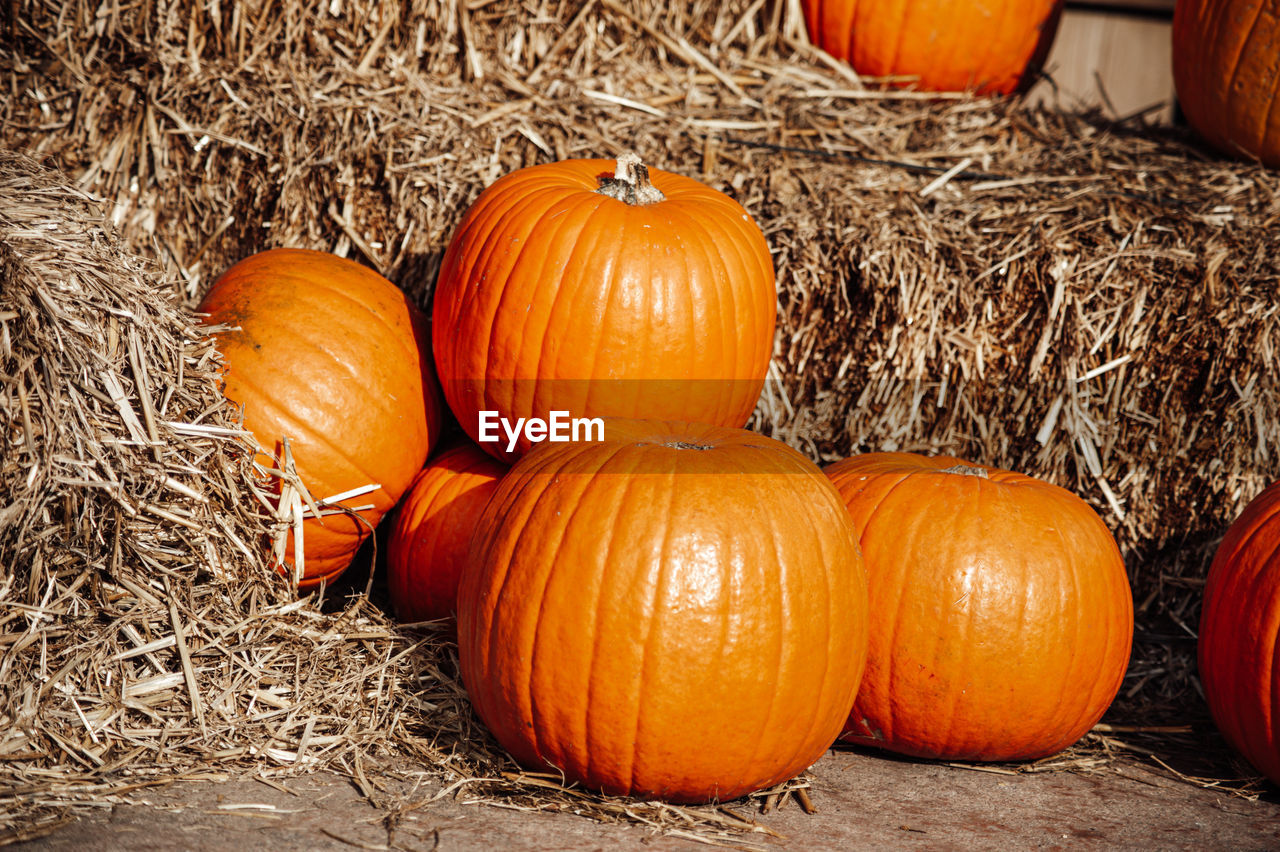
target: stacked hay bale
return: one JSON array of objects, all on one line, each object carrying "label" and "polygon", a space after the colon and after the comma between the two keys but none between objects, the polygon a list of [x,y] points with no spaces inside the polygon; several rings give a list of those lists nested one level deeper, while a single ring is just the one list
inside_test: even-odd
[{"label": "stacked hay bale", "polygon": [[[363,598],[324,615],[317,600],[297,601],[284,578],[268,568],[266,543],[273,529],[272,493],[257,470],[241,414],[221,396],[219,356],[168,278],[126,248],[104,219],[101,203],[29,157],[0,150],[0,842],[27,839],[62,823],[68,808],[144,784],[207,776],[209,767],[259,766],[284,772],[305,770],[381,748],[388,738],[412,744],[416,725],[401,721],[419,663],[408,659],[387,618]],[[447,728],[458,714],[460,693],[433,706],[432,724]]]},{"label": "stacked hay bale", "polygon": [[69,576],[95,572],[116,577],[144,568],[159,572],[268,577],[258,543],[266,522],[254,513],[245,440],[219,390],[217,354],[176,298],[171,281],[161,278],[103,227],[101,205],[28,157],[0,150],[0,277],[4,310],[0,342],[6,366],[4,508],[0,514],[0,562],[20,568],[29,604],[66,597]]},{"label": "stacked hay bale", "polygon": [[[20,0],[13,51],[0,57],[11,98],[0,104],[0,145],[51,159],[83,189],[104,197],[128,247],[162,265],[190,304],[231,262],[269,245],[296,245],[351,255],[380,270],[425,305],[444,247],[465,206],[491,181],[522,164],[635,149],[648,163],[699,177],[739,199],[765,229],[778,269],[780,319],[772,379],[753,423],[824,460],[863,450],[945,452],[1047,478],[1086,497],[1116,532],[1129,564],[1138,604],[1138,648],[1117,712],[1182,720],[1200,713],[1193,680],[1194,624],[1206,559],[1227,523],[1280,469],[1275,331],[1280,269],[1273,247],[1280,211],[1280,176],[1257,167],[1217,160],[1179,132],[996,100],[881,92],[815,53],[782,3],[663,4],[652,0],[467,4],[428,0],[312,4],[255,2],[55,5]],[[23,429],[8,426],[6,454],[24,453]],[[144,440],[129,451],[149,459],[145,414],[137,407]],[[134,375],[121,367],[121,389],[133,387]],[[127,333],[112,351],[128,355]]]}]

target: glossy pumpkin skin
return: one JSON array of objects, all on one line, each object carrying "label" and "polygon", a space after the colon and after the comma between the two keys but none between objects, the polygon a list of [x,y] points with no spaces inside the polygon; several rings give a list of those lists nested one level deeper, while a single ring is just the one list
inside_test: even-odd
[{"label": "glossy pumpkin skin", "polygon": [[811,41],[836,58],[847,61],[860,74],[873,77],[907,76],[915,79],[903,82],[924,91],[972,91],[983,94],[1009,94],[1030,87],[1052,44],[1065,0],[804,0],[803,9]]},{"label": "glossy pumpkin skin", "polygon": [[[305,589],[336,578],[347,568],[363,540],[395,504],[423,465],[439,429],[441,405],[430,364],[427,326],[422,316],[393,283],[358,263],[321,251],[281,248],[256,253],[232,266],[215,282],[198,307],[207,324],[225,324],[233,329],[216,333],[217,346],[226,363],[224,395],[244,409],[246,426],[263,450],[258,461],[271,467],[287,435],[299,476],[316,501],[374,483],[379,490],[341,502],[345,507],[374,506],[357,513],[362,521],[342,513],[307,519],[303,527],[304,573],[299,585]],[[292,531],[284,570],[295,569]]]},{"label": "glossy pumpkin skin", "polygon": [[1280,6],[1273,0],[1178,0],[1175,6],[1172,29],[1172,64],[1175,87],[1180,106],[1190,125],[1215,148],[1237,158],[1258,160],[1270,167],[1280,166]]},{"label": "glossy pumpkin skin", "polygon": [[[444,256],[434,298],[434,353],[446,398],[467,434],[479,441],[478,411],[490,410],[512,420],[562,410],[574,417],[610,416],[689,420],[737,427],[745,424],[759,396],[771,354],[776,314],[776,288],[771,258],[762,231],[735,200],[693,179],[655,169],[647,173],[664,200],[634,205],[597,191],[617,171],[614,160],[568,160],[528,167],[506,175],[487,188],[465,214]],[[513,452],[506,451],[506,441],[482,443],[487,452],[511,462],[531,446],[523,438]]]},{"label": "glossy pumpkin skin", "polygon": [[1280,783],[1280,671],[1273,665],[1280,642],[1280,483],[1273,484],[1252,500],[1229,528],[1215,554],[1205,586],[1198,641],[1199,673],[1211,714],[1227,741],[1273,782]]},{"label": "glossy pumpkin skin", "polygon": [[[1121,685],[1130,654],[1133,626],[1131,591],[1116,541],[1096,513],[1074,494],[1044,481],[943,456],[929,457],[905,453],[868,453],[837,462],[824,469],[846,502],[859,537],[869,578],[871,623],[867,670],[843,739],[917,757],[983,761],[1031,760],[1055,753],[1081,738],[1105,712]],[[982,475],[953,472],[949,469],[981,471]]]},{"label": "glossy pumpkin skin", "polygon": [[607,793],[685,802],[728,800],[787,779],[816,761],[840,733],[863,669],[866,638],[866,586],[860,558],[844,505],[816,466],[786,445],[744,430],[669,422],[609,421],[603,443],[540,444],[512,468],[485,509],[460,589],[458,622],[461,675],[479,716],[513,757],[529,769],[562,771],[568,779]]},{"label": "glossy pumpkin skin", "polygon": [[508,468],[467,440],[447,448],[429,462],[414,480],[394,514],[387,547],[389,593],[396,617],[403,623],[451,618],[456,614],[458,583],[467,558],[470,539],[482,510]]}]

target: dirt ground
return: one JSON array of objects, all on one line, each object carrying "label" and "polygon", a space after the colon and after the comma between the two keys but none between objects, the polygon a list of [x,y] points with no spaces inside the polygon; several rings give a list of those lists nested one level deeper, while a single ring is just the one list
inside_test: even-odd
[{"label": "dirt ground", "polygon": [[[793,798],[768,814],[737,802],[730,809],[759,827],[730,841],[734,848],[795,850],[904,849],[1211,849],[1256,850],[1280,848],[1280,797],[1270,790],[1256,801],[1189,784],[1154,766],[1125,758],[1094,772],[1021,773],[888,758],[864,751],[831,751],[811,769],[813,814],[806,813]],[[659,834],[636,824],[602,824],[568,813],[531,812],[471,802],[465,787],[433,799],[442,785],[400,764],[370,778],[372,798],[408,802],[397,809],[378,808],[349,779],[327,773],[269,782],[246,776],[218,782],[185,782],[136,791],[42,837],[9,847],[18,850],[209,850],[235,852],[248,849],[291,850],[567,850],[651,850],[657,852],[708,847],[677,830]]]}]

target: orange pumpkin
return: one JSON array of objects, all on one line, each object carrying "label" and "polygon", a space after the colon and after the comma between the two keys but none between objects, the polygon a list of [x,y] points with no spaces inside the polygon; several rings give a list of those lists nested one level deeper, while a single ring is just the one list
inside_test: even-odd
[{"label": "orange pumpkin", "polygon": [[[428,334],[422,316],[394,284],[359,263],[319,251],[279,248],[252,255],[229,268],[214,284],[196,310],[207,315],[206,323],[232,327],[215,335],[225,363],[225,395],[244,409],[245,424],[263,450],[258,460],[268,467],[275,463],[287,436],[299,476],[315,501],[372,485],[376,489],[333,505],[343,508],[303,522],[302,589],[335,579],[347,568],[363,540],[394,505],[424,463],[439,428],[440,405],[429,361]],[[284,570],[294,571],[297,561],[291,532]]]},{"label": "orange pumpkin", "polygon": [[918,757],[989,761],[1034,759],[1060,751],[1096,724],[1118,691],[1128,664],[1133,626],[1131,594],[1121,555],[1107,527],[1084,501],[1062,488],[1023,475],[940,456],[931,458],[907,453],[867,453],[829,465],[825,470],[846,502],[859,537],[869,578],[871,625],[867,669],[844,739]]},{"label": "orange pumpkin", "polygon": [[472,543],[471,562],[460,586],[458,622],[461,673],[477,714],[514,758],[531,769],[563,772],[566,778],[606,792],[683,802],[731,799],[789,778],[819,758],[841,731],[863,670],[866,637],[866,581],[849,520],[838,495],[814,464],[781,443],[741,429],[671,422],[607,421],[605,441],[540,444],[513,467],[488,503]]},{"label": "orange pumpkin", "polygon": [[804,14],[811,41],[835,57],[849,62],[859,74],[875,77],[907,77],[905,81],[924,91],[970,91],[989,94],[1006,94],[1026,89],[1034,81],[1054,39],[1065,0],[804,0]]},{"label": "orange pumpkin", "polygon": [[1215,554],[1204,589],[1198,644],[1199,674],[1211,714],[1228,743],[1275,783],[1280,783],[1280,669],[1275,664],[1276,650],[1280,645],[1280,481],[1253,499],[1228,529]]},{"label": "orange pumpkin", "polygon": [[[570,160],[528,167],[505,176],[486,189],[466,213],[446,252],[434,294],[434,354],[447,401],[466,432],[496,457],[512,460],[531,446],[523,433],[510,452],[495,419],[546,418],[557,409],[575,417],[614,416],[679,419],[733,426],[745,425],[760,394],[771,353],[777,308],[772,260],[761,230],[735,200],[695,180],[658,170],[649,171],[632,156],[617,160]],[[488,435],[482,433],[481,411],[495,412]]]},{"label": "orange pumpkin", "polygon": [[456,611],[459,579],[467,559],[470,538],[482,509],[508,468],[468,441],[446,449],[428,463],[415,479],[396,511],[391,526],[387,550],[389,592],[394,612],[401,622],[415,622],[452,617]]},{"label": "orange pumpkin", "polygon": [[1172,68],[1179,104],[1189,124],[1216,149],[1239,158],[1258,160],[1270,167],[1280,166],[1280,11],[1271,0],[1178,0],[1174,9],[1172,32]]}]

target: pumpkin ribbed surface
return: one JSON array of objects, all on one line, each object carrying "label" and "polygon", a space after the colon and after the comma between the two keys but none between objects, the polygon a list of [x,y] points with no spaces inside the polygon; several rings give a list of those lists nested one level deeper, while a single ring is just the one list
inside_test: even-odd
[{"label": "pumpkin ribbed surface", "polygon": [[448,448],[431,460],[415,479],[394,513],[387,547],[387,560],[389,595],[397,618],[404,623],[446,618],[455,615],[458,583],[467,559],[469,542],[480,513],[508,468],[468,441]]},{"label": "pumpkin ribbed surface", "polygon": [[504,747],[527,768],[558,771],[594,790],[675,801],[727,800],[789,778],[815,761],[840,733],[862,673],[866,638],[866,587],[857,546],[841,500],[816,466],[786,445],[743,430],[679,423],[609,421],[602,443],[540,444],[512,468],[487,506],[472,546],[472,562],[460,585],[458,624],[461,672],[477,713]]},{"label": "pumpkin ribbed surface", "polygon": [[1249,503],[1229,528],[1215,554],[1206,583],[1201,614],[1198,650],[1200,678],[1211,714],[1227,741],[1273,782],[1280,783],[1280,575],[1280,483],[1274,483]]},{"label": "pumpkin ribbed surface", "polygon": [[[254,254],[231,267],[214,284],[196,310],[209,315],[204,322],[232,327],[216,334],[217,346],[225,361],[225,396],[244,408],[245,424],[265,453],[259,460],[269,467],[287,436],[299,476],[317,501],[372,484],[379,489],[340,503],[350,507],[373,505],[354,518],[344,512],[306,520],[303,531],[304,589],[344,572],[363,540],[394,505],[422,466],[439,427],[439,406],[429,361],[426,326],[420,314],[393,283],[358,263],[320,251],[281,248]],[[294,567],[292,532],[287,565]]]},{"label": "pumpkin ribbed surface", "polygon": [[1175,6],[1172,32],[1174,81],[1179,104],[1189,124],[1217,149],[1235,157],[1260,160],[1265,166],[1280,167],[1280,3],[1275,0],[1179,0]]},{"label": "pumpkin ribbed surface", "polygon": [[924,91],[970,91],[1007,94],[1027,87],[1051,46],[1064,0],[804,0],[804,13],[811,40],[834,57],[848,61],[859,74],[876,77],[903,76],[917,78],[909,82]]},{"label": "pumpkin ribbed surface", "polygon": [[1089,505],[1064,489],[1023,475],[940,456],[933,458],[904,453],[870,453],[834,463],[825,469],[849,507],[868,571],[872,617],[867,669],[844,739],[918,757],[972,760],[1025,760],[1052,754],[1073,743],[1099,721],[1120,687],[1129,658],[1133,625],[1131,594],[1120,553],[1110,532]]},{"label": "pumpkin ribbed surface", "polygon": [[[505,176],[486,189],[465,214],[444,256],[434,298],[434,353],[446,398],[468,435],[478,440],[480,410],[494,411],[511,420],[564,410],[576,417],[614,416],[689,420],[729,426],[744,425],[759,396],[771,353],[777,307],[772,261],[761,230],[735,200],[695,180],[655,169],[647,173],[662,200],[632,204],[599,191],[618,169],[613,160],[568,160],[528,167]],[[530,446],[523,438],[510,454],[503,443],[482,444],[489,453],[511,461]]]}]

